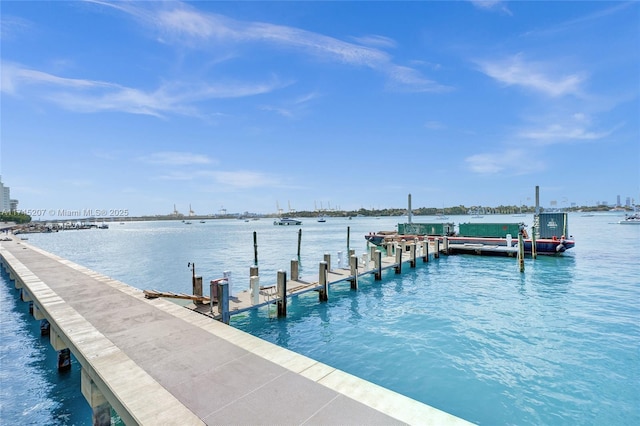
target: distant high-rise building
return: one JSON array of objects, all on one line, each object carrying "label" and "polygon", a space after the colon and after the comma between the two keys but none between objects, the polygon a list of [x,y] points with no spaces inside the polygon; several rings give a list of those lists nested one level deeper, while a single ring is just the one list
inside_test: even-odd
[{"label": "distant high-rise building", "polygon": [[630,197],[626,197],[625,204],[626,207],[630,207],[631,205],[631,199]]},{"label": "distant high-rise building", "polygon": [[616,206],[619,206],[617,207],[621,206],[621,199],[620,195],[617,195],[617,199]]},{"label": "distant high-rise building", "polygon": [[0,177],[0,212],[10,212],[11,210],[10,188],[4,185],[1,180],[1,175]]}]

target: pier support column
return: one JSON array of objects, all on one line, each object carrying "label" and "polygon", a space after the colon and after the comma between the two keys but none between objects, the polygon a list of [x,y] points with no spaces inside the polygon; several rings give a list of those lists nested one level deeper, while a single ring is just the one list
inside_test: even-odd
[{"label": "pier support column", "polygon": [[[327,264],[327,270],[330,271],[331,271],[331,257],[330,253],[325,253],[324,256],[324,262],[328,263]],[[342,252],[339,252],[339,257],[341,253]]]},{"label": "pier support column", "polygon": [[84,397],[93,411],[92,418],[92,422],[93,426],[109,426],[111,423],[111,407],[102,393],[95,383],[83,368],[80,372],[80,388]]},{"label": "pier support column", "polygon": [[434,240],[434,246],[435,244],[434,253],[434,258],[439,258],[440,250],[440,242],[439,238],[436,237]]},{"label": "pier support column", "polygon": [[299,263],[297,259],[292,259],[291,262],[291,280],[296,281],[298,280],[299,276]]},{"label": "pier support column", "polygon": [[416,246],[415,241],[414,243],[410,243],[409,248],[410,246],[410,264],[411,268],[415,268],[416,266]]},{"label": "pier support column", "polygon": [[427,263],[429,260],[429,242],[428,237],[425,236],[425,238],[422,242],[423,249],[422,252],[423,263]]},{"label": "pier support column", "polygon": [[350,272],[351,270],[352,279],[350,279],[351,285],[351,289],[353,290],[357,290],[358,288],[358,259],[357,257],[354,253],[350,258]]},{"label": "pier support column", "polygon": [[229,324],[230,317],[229,310],[229,282],[226,280],[222,280],[217,283],[218,307],[218,312],[221,316],[221,320],[226,324]]},{"label": "pier support column", "polygon": [[70,370],[71,366],[71,354],[70,349],[66,348],[59,351],[58,354],[57,367],[59,372],[62,372]]},{"label": "pier support column", "polygon": [[259,282],[259,277],[255,275],[250,277],[251,298],[252,304],[253,305],[255,305],[259,303],[259,293],[260,289]]},{"label": "pier support column", "polygon": [[[15,289],[21,289],[23,288],[23,284],[21,280],[19,279],[15,279],[15,277],[10,279],[14,281],[14,285]],[[11,275],[10,276],[11,278]]]},{"label": "pier support column", "polygon": [[40,330],[41,336],[49,336],[50,334],[50,324],[48,320],[46,319],[42,319],[40,323]]},{"label": "pier support column", "polygon": [[327,277],[328,269],[328,265],[326,261],[324,261],[319,263],[319,284],[321,288],[319,292],[319,301],[321,302],[328,301],[328,282]]},{"label": "pier support column", "polygon": [[447,236],[444,236],[443,239],[443,249],[445,254],[449,255],[449,241]]},{"label": "pier support column", "polygon": [[375,250],[374,257],[374,262],[376,271],[374,276],[375,280],[381,280],[382,278],[382,252],[379,250]]},{"label": "pier support column", "polygon": [[33,309],[33,315],[35,320],[43,320],[45,317],[41,310],[38,307],[38,306],[34,304]]},{"label": "pier support column", "polygon": [[[32,299],[28,292],[25,288],[22,288],[21,291],[21,297],[22,301],[27,302],[31,302],[32,300]],[[17,279],[16,282],[18,282]]]},{"label": "pier support column", "polygon": [[402,253],[403,251],[402,246],[398,246],[400,247],[396,247],[396,263],[395,270],[396,274],[400,274],[402,269]]},{"label": "pier support column", "polygon": [[92,422],[93,426],[109,426],[111,423],[111,407],[102,393],[98,388],[87,372],[83,368],[81,371],[81,391],[93,411],[92,418]]},{"label": "pier support column", "polygon": [[50,328],[49,339],[50,337],[50,344],[54,350],[59,351],[63,349],[67,348],[67,346],[56,331],[55,328]]},{"label": "pier support column", "polygon": [[277,308],[277,313],[278,317],[282,316],[286,316],[287,310],[287,278],[286,271],[280,269],[277,273],[277,291],[278,295]]},{"label": "pier support column", "polygon": [[366,272],[369,268],[369,257],[367,253],[363,254],[362,257],[363,271],[365,271]]}]

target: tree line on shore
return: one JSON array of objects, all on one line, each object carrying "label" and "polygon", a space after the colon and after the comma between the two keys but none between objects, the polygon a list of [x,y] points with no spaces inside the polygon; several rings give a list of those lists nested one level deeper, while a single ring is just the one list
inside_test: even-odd
[{"label": "tree line on shore", "polygon": [[0,212],[0,222],[13,222],[17,224],[22,224],[31,222],[31,216],[27,214],[18,212]]}]

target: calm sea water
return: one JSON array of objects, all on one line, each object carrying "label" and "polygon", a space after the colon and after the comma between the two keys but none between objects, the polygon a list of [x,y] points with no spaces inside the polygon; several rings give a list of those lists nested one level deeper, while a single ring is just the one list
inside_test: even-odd
[{"label": "calm sea water", "polygon": [[[524,273],[519,272],[515,259],[467,256],[444,256],[412,269],[405,267],[400,275],[388,270],[381,281],[361,279],[359,292],[351,291],[347,283],[331,287],[328,303],[319,304],[315,292],[291,299],[287,319],[277,319],[269,308],[231,317],[233,326],[478,424],[628,425],[640,422],[640,226],[614,224],[621,216],[605,214],[588,217],[572,214],[568,225],[577,245],[564,256],[526,259]],[[194,262],[205,283],[229,270],[235,294],[249,287],[249,268],[254,258],[253,232],[257,232],[259,265],[262,284],[275,282],[277,269],[289,270],[289,261],[298,255],[298,227],[274,227],[271,220],[253,221],[215,220],[187,225],[180,222],[116,222],[107,230],[70,231],[29,236],[28,242],[141,289],[191,292],[191,271],[186,264]],[[55,372],[55,353],[39,335],[38,324],[27,315],[27,305],[18,301],[16,292],[3,274],[0,294],[2,305],[0,419],[8,424],[91,424],[90,411],[80,393],[78,364],[65,376]],[[329,218],[325,224],[308,218],[303,224],[300,263],[301,276],[315,278],[324,253],[330,253],[335,268],[338,251],[346,252],[349,229],[349,246],[359,254],[366,252],[364,233],[391,229],[406,218],[355,218],[351,220]],[[450,221],[516,222],[531,217],[487,216],[481,219],[451,216]],[[415,222],[435,220],[431,218],[414,218]]]}]

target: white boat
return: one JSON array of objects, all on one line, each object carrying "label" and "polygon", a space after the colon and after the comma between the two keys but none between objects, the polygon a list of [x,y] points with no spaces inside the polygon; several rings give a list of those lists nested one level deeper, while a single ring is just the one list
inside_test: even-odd
[{"label": "white boat", "polygon": [[282,225],[286,226],[291,225],[301,225],[302,221],[296,219],[285,217],[273,221],[275,226],[276,225]]},{"label": "white boat", "polygon": [[640,225],[640,213],[636,213],[634,214],[625,216],[625,219],[618,222],[620,224],[633,224]]},{"label": "white boat", "polygon": [[319,216],[317,220],[319,222],[326,222],[326,218],[323,216]]}]

